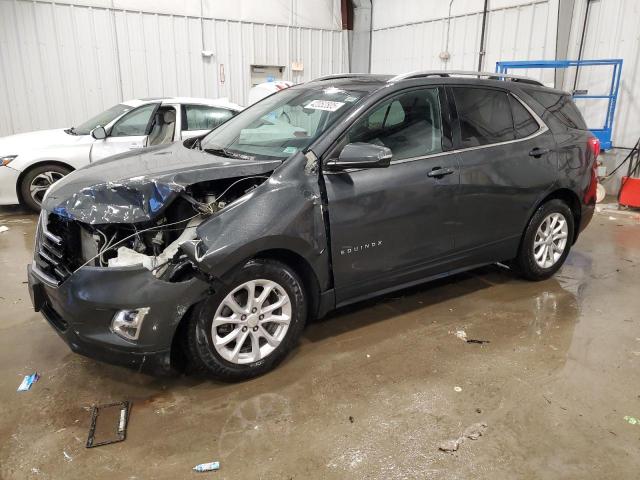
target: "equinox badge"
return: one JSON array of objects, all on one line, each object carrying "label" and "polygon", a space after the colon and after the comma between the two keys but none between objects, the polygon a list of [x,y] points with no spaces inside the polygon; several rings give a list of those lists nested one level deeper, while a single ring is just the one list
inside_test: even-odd
[{"label": "equinox badge", "polygon": [[375,241],[355,246],[345,246],[341,247],[340,252],[341,255],[347,255],[363,251],[372,248],[380,247],[383,243],[382,240]]}]

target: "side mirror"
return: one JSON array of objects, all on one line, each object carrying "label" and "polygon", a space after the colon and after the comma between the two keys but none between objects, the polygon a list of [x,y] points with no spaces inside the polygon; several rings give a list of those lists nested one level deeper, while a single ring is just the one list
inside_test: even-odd
[{"label": "side mirror", "polygon": [[107,136],[106,130],[102,126],[98,125],[90,132],[90,134],[94,139],[99,140],[105,139]]},{"label": "side mirror", "polygon": [[367,143],[358,142],[347,144],[343,149],[338,158],[327,162],[326,168],[330,170],[342,170],[350,168],[384,168],[389,166],[392,156],[392,151],[387,147]]}]

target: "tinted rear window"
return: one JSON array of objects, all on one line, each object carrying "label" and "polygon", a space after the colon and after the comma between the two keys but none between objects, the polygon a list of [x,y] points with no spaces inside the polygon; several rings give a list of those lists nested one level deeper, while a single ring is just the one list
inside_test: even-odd
[{"label": "tinted rear window", "polygon": [[538,123],[525,107],[518,100],[511,96],[509,96],[513,114],[513,118],[516,135],[518,139],[527,137],[536,132],[539,128]]},{"label": "tinted rear window", "polygon": [[460,124],[461,136],[461,147],[465,148],[502,142],[515,139],[511,110],[507,93],[500,90],[464,87],[454,87],[452,89]]},{"label": "tinted rear window", "polygon": [[587,129],[586,124],[581,114],[577,108],[570,95],[566,94],[560,94],[527,89],[526,92],[536,99],[545,109],[551,113],[566,126],[570,128],[581,129]]}]

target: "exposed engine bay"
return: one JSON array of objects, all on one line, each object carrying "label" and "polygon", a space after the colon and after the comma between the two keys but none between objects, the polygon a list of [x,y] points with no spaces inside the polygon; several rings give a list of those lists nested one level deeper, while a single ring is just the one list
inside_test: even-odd
[{"label": "exposed engine bay", "polygon": [[196,228],[209,217],[221,211],[236,200],[250,192],[269,178],[267,174],[254,176],[229,178],[197,183],[186,188],[151,221],[132,223],[118,223],[88,224],[81,221],[67,219],[54,214],[50,216],[46,229],[57,237],[64,240],[67,275],[80,268],[87,266],[111,268],[141,265],[152,272],[156,277],[175,282],[192,276],[194,267],[180,250],[181,243],[196,238]]}]

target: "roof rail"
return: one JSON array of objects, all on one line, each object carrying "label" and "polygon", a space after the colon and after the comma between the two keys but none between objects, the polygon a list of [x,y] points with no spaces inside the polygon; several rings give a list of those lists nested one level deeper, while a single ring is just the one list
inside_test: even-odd
[{"label": "roof rail", "polygon": [[363,73],[339,73],[337,74],[332,74],[319,77],[311,80],[312,82],[318,81],[322,81],[327,80],[344,78],[363,77],[369,77],[373,74]]},{"label": "roof rail", "polygon": [[408,79],[435,76],[443,77],[462,76],[468,76],[480,78],[485,78],[495,80],[505,80],[532,84],[540,86],[545,86],[541,82],[528,77],[504,74],[492,72],[461,71],[457,70],[445,71],[428,70],[424,71],[417,71],[409,72],[395,76],[388,80],[388,82],[395,82]]}]

